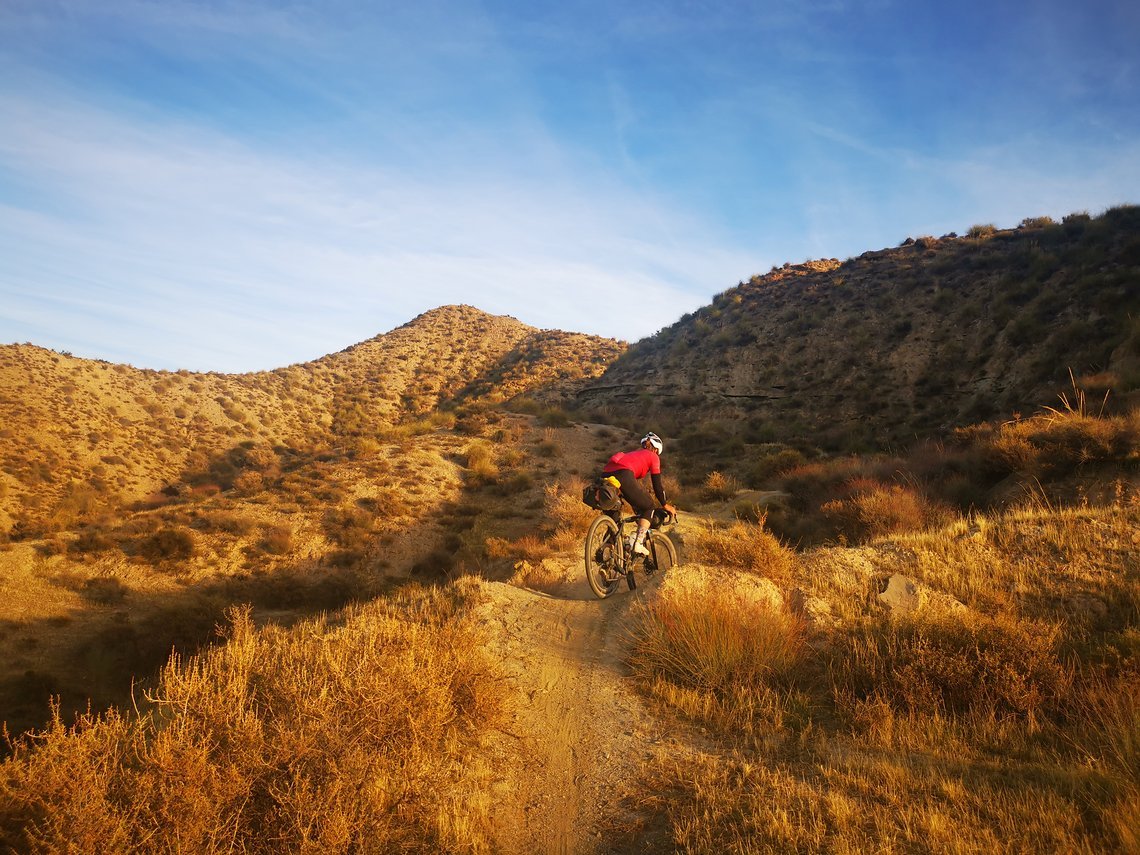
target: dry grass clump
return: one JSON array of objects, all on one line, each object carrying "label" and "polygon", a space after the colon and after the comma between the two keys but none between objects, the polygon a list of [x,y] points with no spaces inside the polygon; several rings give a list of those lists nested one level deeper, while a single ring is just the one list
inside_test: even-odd
[{"label": "dry grass clump", "polygon": [[135,554],[155,564],[161,564],[166,562],[187,561],[196,553],[196,542],[192,532],[180,527],[164,527],[141,539],[134,547]]},{"label": "dry grass clump", "polygon": [[60,852],[282,852],[486,851],[488,847],[488,800],[482,765],[471,760],[481,732],[501,721],[504,697],[472,626],[454,614],[461,592],[414,593],[347,612],[342,625],[320,620],[291,629],[254,629],[247,609],[234,611],[226,645],[194,659],[170,661],[145,713],[86,715],[72,728],[56,718],[45,732],[18,744],[0,772],[0,843],[20,851]]},{"label": "dry grass clump", "polygon": [[[586,531],[598,512],[583,503],[582,494],[587,482],[577,476],[572,476],[559,483],[548,485],[544,491],[544,507],[547,524],[544,528],[549,532],[545,542],[547,552],[574,550],[579,547]],[[545,555],[534,552],[521,557],[530,559],[541,558]]]},{"label": "dry grass clump", "polygon": [[1095,417],[1079,411],[1057,411],[1003,424],[988,431],[988,436],[976,436],[975,441],[983,443],[995,464],[1007,470],[1041,476],[1060,477],[1088,464],[1117,461],[1136,460],[1140,453],[1140,411],[1127,416]]},{"label": "dry grass clump", "polygon": [[934,524],[949,521],[949,510],[941,507],[913,488],[898,484],[885,484],[872,479],[855,479],[844,486],[845,495],[821,504],[820,511],[824,517],[831,521],[841,542],[861,542],[874,538],[923,529]]},{"label": "dry grass clump", "polygon": [[705,501],[722,501],[727,500],[735,496],[739,489],[739,483],[733,476],[714,470],[707,475],[704,481],[701,494]]},{"label": "dry grass clump", "polygon": [[630,660],[634,672],[657,696],[691,716],[715,724],[728,733],[742,729],[749,733],[783,719],[791,690],[804,666],[803,624],[783,610],[765,607],[727,587],[711,585],[665,594],[639,612],[630,632],[633,649]]},{"label": "dry grass clump", "polygon": [[1003,617],[992,618],[970,613],[922,619],[879,618],[861,625],[851,636],[835,645],[837,657],[831,664],[839,710],[855,717],[859,710],[882,703],[897,711],[939,716],[950,714],[980,714],[994,717],[1017,716],[1034,723],[1063,709],[1069,701],[1072,675],[1059,654],[1060,633],[1057,628]]},{"label": "dry grass clump", "polygon": [[513,541],[494,536],[486,538],[485,549],[487,557],[491,559],[509,559],[514,560],[537,561],[552,554],[554,548],[548,541],[535,535],[525,535]]},{"label": "dry grass clump", "polygon": [[646,786],[655,794],[646,807],[655,808],[669,835],[659,850],[695,853],[878,852],[883,853],[936,852],[957,855],[1122,851],[1118,837],[1088,828],[1080,803],[1062,796],[1045,784],[1012,782],[1007,771],[958,757],[871,753],[845,747],[818,764],[695,757],[663,762],[653,770]]},{"label": "dry grass clump", "polygon": [[483,440],[475,440],[467,445],[464,451],[469,477],[475,484],[486,484],[495,482],[499,475],[499,468],[495,461],[495,448],[490,442]]},{"label": "dry grass clump", "polygon": [[[793,570],[796,586],[813,604],[798,661],[781,681],[778,669],[731,668],[732,653],[747,641],[764,647],[746,655],[762,664],[781,661],[771,650],[777,624],[755,605],[732,619],[745,629],[735,634],[722,627],[734,605],[693,598],[662,602],[640,625],[634,666],[650,692],[730,744],[731,751],[661,761],[647,771],[644,834],[663,827],[659,850],[696,852],[819,851],[1059,852],[1136,851],[1140,792],[1140,503],[1126,493],[1112,507],[1058,509],[1043,502],[991,517],[971,516],[942,529],[895,536],[860,549],[819,549]],[[905,572],[935,591],[952,594],[968,607],[889,615],[877,604],[872,583],[882,572]],[[710,583],[712,597],[727,599],[727,585]],[[746,622],[764,614],[766,627]]]},{"label": "dry grass clump", "polygon": [[738,521],[726,527],[704,527],[695,529],[691,537],[694,557],[705,563],[743,569],[778,580],[783,580],[789,577],[796,561],[794,553],[780,542],[778,538],[764,528],[765,516],[761,514],[756,524]]}]

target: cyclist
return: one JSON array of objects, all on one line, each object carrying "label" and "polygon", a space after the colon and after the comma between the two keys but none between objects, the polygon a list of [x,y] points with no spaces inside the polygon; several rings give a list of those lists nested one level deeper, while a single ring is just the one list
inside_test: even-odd
[{"label": "cyclist", "polygon": [[615,453],[609,460],[603,470],[603,479],[610,479],[638,516],[636,534],[630,535],[629,544],[633,553],[643,555],[650,554],[644,543],[654,508],[654,502],[638,482],[648,473],[651,477],[652,487],[658,501],[670,514],[675,514],[675,508],[667,502],[662,482],[660,456],[663,451],[663,442],[655,433],[649,432],[640,440],[640,448],[632,451]]}]

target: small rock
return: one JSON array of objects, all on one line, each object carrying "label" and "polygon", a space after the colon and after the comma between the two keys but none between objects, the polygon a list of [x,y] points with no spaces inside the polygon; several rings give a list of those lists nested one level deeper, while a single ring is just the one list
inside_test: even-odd
[{"label": "small rock", "polygon": [[904,615],[923,610],[956,611],[964,610],[966,606],[952,596],[935,590],[914,579],[902,574],[895,574],[877,580],[878,589],[877,598],[879,602],[890,610],[892,614]]}]

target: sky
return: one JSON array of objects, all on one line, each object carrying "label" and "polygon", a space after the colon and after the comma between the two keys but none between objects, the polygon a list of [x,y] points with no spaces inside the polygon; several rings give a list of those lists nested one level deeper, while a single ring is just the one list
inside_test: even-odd
[{"label": "sky", "polygon": [[1011,0],[1000,2],[901,0],[470,0],[0,0],[0,343],[24,342],[137,367],[239,373],[306,362],[384,333],[439,305],[464,303],[531,324],[634,341],[652,334],[741,281],[788,262],[851,257],[919,236],[963,232],[976,223],[1013,227],[1023,219],[1140,203],[1140,10],[1136,0]]}]

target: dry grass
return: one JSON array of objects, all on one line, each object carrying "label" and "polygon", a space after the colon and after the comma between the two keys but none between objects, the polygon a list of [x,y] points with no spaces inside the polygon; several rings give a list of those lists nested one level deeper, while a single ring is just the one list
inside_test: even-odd
[{"label": "dry grass", "polygon": [[735,496],[739,489],[739,483],[734,476],[717,471],[712,471],[706,477],[702,486],[701,494],[704,501],[722,501],[730,499]]},{"label": "dry grass", "polygon": [[743,569],[777,580],[788,579],[796,561],[794,553],[782,544],[777,537],[764,528],[765,518],[762,514],[756,524],[738,521],[726,527],[705,526],[696,528],[691,537],[694,555],[705,563]]},{"label": "dry grass", "polygon": [[473,630],[459,615],[464,586],[445,591],[414,593],[347,612],[342,622],[315,621],[290,630],[253,628],[247,612],[235,611],[226,644],[196,659],[171,661],[143,714],[85,715],[73,728],[56,719],[44,733],[16,746],[0,777],[0,822],[3,843],[23,852],[296,852],[488,851],[488,806],[482,779],[483,767],[472,755],[481,734],[501,720],[503,694]]},{"label": "dry grass", "polygon": [[794,688],[804,666],[803,625],[798,619],[777,608],[768,607],[730,587],[712,585],[670,589],[638,612],[630,632],[632,651],[630,661],[635,675],[648,687],[652,694],[694,719],[709,723],[741,740],[760,734],[782,729],[798,699]]},{"label": "dry grass", "polygon": [[[1140,504],[1127,495],[1112,507],[1061,509],[1039,502],[998,515],[960,520],[943,529],[882,538],[861,549],[821,549],[793,566],[791,585],[829,605],[827,621],[809,623],[792,665],[781,671],[781,640],[797,636],[779,609],[735,608],[724,584],[709,579],[711,598],[667,601],[652,608],[639,624],[634,664],[646,692],[706,728],[726,748],[657,761],[645,770],[642,835],[664,826],[660,851],[707,852],[1136,852],[1140,773]],[[902,570],[967,604],[967,610],[890,616],[875,605],[873,579]]]}]

